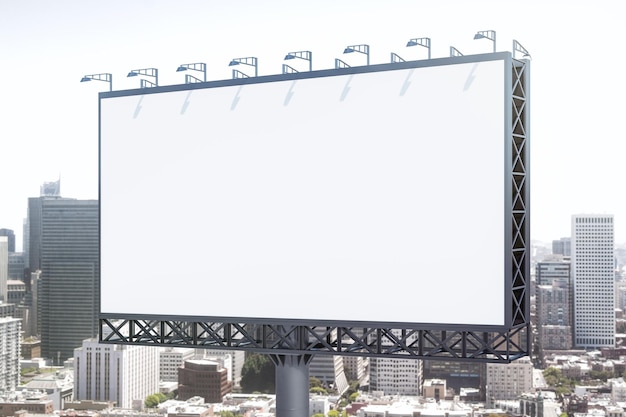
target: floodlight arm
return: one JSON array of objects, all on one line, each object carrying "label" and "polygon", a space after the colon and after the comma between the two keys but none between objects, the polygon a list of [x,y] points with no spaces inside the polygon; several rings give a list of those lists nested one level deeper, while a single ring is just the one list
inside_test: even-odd
[{"label": "floodlight arm", "polygon": [[285,56],[284,60],[289,60],[297,58],[308,61],[309,63],[309,71],[312,71],[312,52],[310,51],[298,51],[294,52],[290,52]]},{"label": "floodlight arm", "polygon": [[474,36],[474,40],[479,39],[488,39],[492,41],[493,43],[493,51],[495,54],[496,50],[496,32],[493,30],[486,30],[484,31],[478,31]]},{"label": "floodlight arm", "polygon": [[255,57],[244,57],[242,58],[235,58],[230,61],[229,66],[233,66],[242,64],[245,65],[253,66],[255,72],[254,77],[258,76],[258,59]]},{"label": "floodlight arm", "polygon": [[341,60],[336,58],[335,61],[335,69],[345,68],[349,68],[351,66]]},{"label": "floodlight arm", "polygon": [[404,62],[406,61],[397,54],[392,52],[391,51],[391,55],[390,62],[393,63]]},{"label": "floodlight arm", "polygon": [[198,83],[206,82],[206,79],[203,80],[193,76],[189,74],[186,74],[185,77],[185,84]]},{"label": "floodlight arm", "polygon": [[370,66],[369,65],[370,61],[370,50],[369,45],[365,44],[361,44],[357,45],[351,45],[346,47],[343,52],[344,54],[349,53],[358,52],[363,54],[366,55],[366,65]]},{"label": "floodlight arm", "polygon": [[456,48],[452,46],[450,46],[450,57],[464,56],[463,55],[457,48]]},{"label": "floodlight arm", "polygon": [[531,58],[530,54],[529,53],[518,41],[514,39],[513,42],[512,53],[513,51],[513,57],[515,60],[516,54],[516,52],[519,52],[523,54],[522,58]]},{"label": "floodlight arm", "polygon": [[[204,63],[191,63],[189,64],[183,64],[179,65],[176,71],[179,72],[190,70],[201,72],[203,75],[203,79],[200,81],[206,82],[206,64]],[[196,76],[192,78],[197,80]],[[186,74],[186,79],[187,81],[188,77]]]},{"label": "floodlight arm", "polygon": [[146,76],[154,78],[154,82],[145,80],[141,80],[140,85],[141,88],[154,87],[158,86],[158,69],[154,68],[146,68],[142,69],[131,70],[126,77],[132,77],[140,75]]},{"label": "floodlight arm", "polygon": [[94,74],[86,75],[81,78],[80,82],[88,82],[94,80],[106,82],[110,83],[109,84],[109,91],[112,91],[112,74],[110,73],[100,73],[98,74]]},{"label": "floodlight arm", "polygon": [[416,46],[420,46],[425,47],[428,51],[428,59],[431,59],[431,39],[428,37],[421,37],[419,38],[413,38],[408,41],[406,46],[409,47]]},{"label": "floodlight arm", "polygon": [[249,78],[249,75],[246,74],[238,70],[234,69],[232,71],[232,78],[235,79],[245,78]]},{"label": "floodlight arm", "polygon": [[296,73],[300,72],[299,71],[292,67],[286,64],[282,64],[282,74]]},{"label": "floodlight arm", "polygon": [[148,80],[142,79],[140,81],[140,88],[147,88],[156,87],[157,85],[157,84]]}]

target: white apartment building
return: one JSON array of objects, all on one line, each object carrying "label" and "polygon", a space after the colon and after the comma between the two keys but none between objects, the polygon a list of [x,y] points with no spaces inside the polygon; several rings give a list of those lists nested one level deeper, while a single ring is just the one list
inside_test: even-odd
[{"label": "white apartment building", "polygon": [[101,344],[95,339],[88,339],[83,342],[82,347],[74,349],[74,400],[113,401],[117,407],[126,408],[131,408],[134,400],[144,400],[149,395],[159,392],[159,351],[156,347],[146,346]]},{"label": "white apartment building", "polygon": [[613,215],[572,215],[571,261],[571,269],[574,285],[574,344],[580,348],[588,348],[615,347],[615,297],[614,230]]},{"label": "white apartment building", "polygon": [[493,406],[493,401],[512,400],[517,400],[521,394],[530,392],[533,386],[533,366],[529,357],[523,357],[510,363],[501,364],[497,363],[486,363],[486,396],[488,406]]},{"label": "white apartment building", "polygon": [[386,395],[395,395],[416,396],[420,395],[423,382],[423,361],[416,359],[384,358],[370,358],[370,390],[375,391],[382,391]]},{"label": "white apartment building", "polygon": [[20,342],[21,320],[16,318],[6,317],[8,318],[0,318],[0,391],[13,391],[19,386],[20,380]]},{"label": "white apartment building", "polygon": [[165,382],[178,382],[178,369],[183,366],[184,362],[195,358],[197,349],[191,348],[180,348],[168,347],[166,348],[161,348],[159,353],[160,381]]}]

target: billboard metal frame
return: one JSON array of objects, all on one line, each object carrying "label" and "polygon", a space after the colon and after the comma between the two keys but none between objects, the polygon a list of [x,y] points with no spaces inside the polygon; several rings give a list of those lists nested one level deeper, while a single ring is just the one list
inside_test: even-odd
[{"label": "billboard metal frame", "polygon": [[[321,354],[465,361],[508,362],[529,354],[531,350],[529,289],[530,285],[530,244],[529,107],[530,61],[513,59],[510,52],[437,59],[439,65],[495,60],[503,60],[505,64],[505,84],[511,90],[505,92],[506,152],[510,155],[505,196],[510,196],[510,201],[505,202],[506,215],[505,236],[506,253],[505,266],[510,269],[505,286],[507,292],[506,309],[507,322],[504,327],[493,326],[429,325],[420,326],[404,323],[368,323],[296,321],[292,320],[207,317],[127,315],[100,313],[100,338],[101,343],[242,350],[272,355],[276,359],[290,354],[305,357]],[[406,62],[318,71],[311,74],[297,73],[260,77],[263,81],[286,80],[310,77],[339,75],[435,65],[425,61]],[[251,78],[152,88],[148,89],[100,93],[100,99],[112,97],[260,82]]]}]

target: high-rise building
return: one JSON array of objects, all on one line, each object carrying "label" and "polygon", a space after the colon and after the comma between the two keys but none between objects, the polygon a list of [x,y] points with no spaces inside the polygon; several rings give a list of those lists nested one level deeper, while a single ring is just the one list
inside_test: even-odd
[{"label": "high-rise building", "polygon": [[7,289],[8,273],[8,238],[5,236],[0,236],[0,302],[7,302],[7,296],[8,287]]},{"label": "high-rise building", "polygon": [[152,346],[100,344],[96,339],[88,339],[82,342],[82,346],[74,350],[74,400],[112,401],[120,408],[131,408],[134,400],[144,400],[149,395],[159,392],[159,350]]},{"label": "high-rise building", "polygon": [[5,317],[0,319],[0,350],[3,354],[0,354],[0,391],[13,391],[20,385],[20,342],[21,320],[16,318]]},{"label": "high-rise building", "polygon": [[56,196],[43,196],[38,198],[30,198],[28,204],[28,259],[30,272],[41,271],[37,292],[37,319],[42,345],[42,356],[53,361],[54,365],[60,365],[65,360],[73,356],[74,349],[81,346],[83,340],[96,336],[98,332],[99,295],[98,200],[82,200],[61,198]]},{"label": "high-rise building", "polygon": [[536,319],[535,323],[538,335],[537,343],[541,353],[550,350],[562,350],[571,349],[573,344],[573,287],[571,279],[571,266],[569,258],[565,259],[560,255],[549,260],[538,262],[536,266]]},{"label": "high-rise building", "polygon": [[588,348],[615,347],[615,298],[614,227],[613,215],[572,215],[572,243],[571,264],[574,287],[574,343],[577,347]]}]

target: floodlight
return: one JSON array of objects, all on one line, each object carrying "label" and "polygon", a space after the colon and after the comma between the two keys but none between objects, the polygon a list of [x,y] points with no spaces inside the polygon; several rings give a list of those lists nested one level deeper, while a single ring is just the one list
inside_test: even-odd
[{"label": "floodlight", "polygon": [[186,74],[185,81],[186,84],[197,82],[206,82],[206,63],[191,63],[189,64],[185,64],[179,65],[176,71],[178,72],[182,72],[190,70],[201,72],[203,76],[202,80],[188,74]]},{"label": "floodlight", "polygon": [[102,81],[110,83],[109,84],[109,91],[112,91],[112,74],[108,73],[99,73],[101,74],[96,74],[86,75],[81,78],[80,82],[88,82],[94,80]]},{"label": "floodlight", "polygon": [[369,45],[365,44],[361,44],[357,45],[354,45],[348,46],[344,49],[343,54],[349,53],[358,52],[363,54],[366,55],[366,65],[369,65],[370,61],[369,56]]},{"label": "floodlight", "polygon": [[141,79],[140,82],[140,88],[153,87],[158,86],[158,69],[154,68],[145,68],[143,69],[139,69],[131,70],[127,75],[127,77],[135,77],[140,75],[154,78],[154,82],[149,80]]},{"label": "floodlight", "polygon": [[428,49],[428,59],[432,58],[431,57],[431,39],[427,37],[423,37],[419,38],[413,38],[408,41],[406,46],[409,47],[416,46],[420,46],[424,47]]},{"label": "floodlight", "polygon": [[474,40],[481,39],[488,39],[492,41],[493,43],[493,51],[495,54],[496,50],[496,32],[493,30],[487,30],[485,31],[478,31],[474,36]]},{"label": "floodlight", "polygon": [[295,52],[289,52],[284,58],[284,60],[292,60],[297,58],[308,61],[309,63],[309,71],[313,70],[312,69],[312,52],[310,51],[297,51]]},{"label": "floodlight", "polygon": [[[254,77],[258,76],[258,61],[256,57],[245,57],[241,58],[236,58],[231,60],[229,64],[229,66],[234,66],[242,64],[245,65],[253,66],[254,68]],[[233,74],[235,74],[234,71]]]}]

